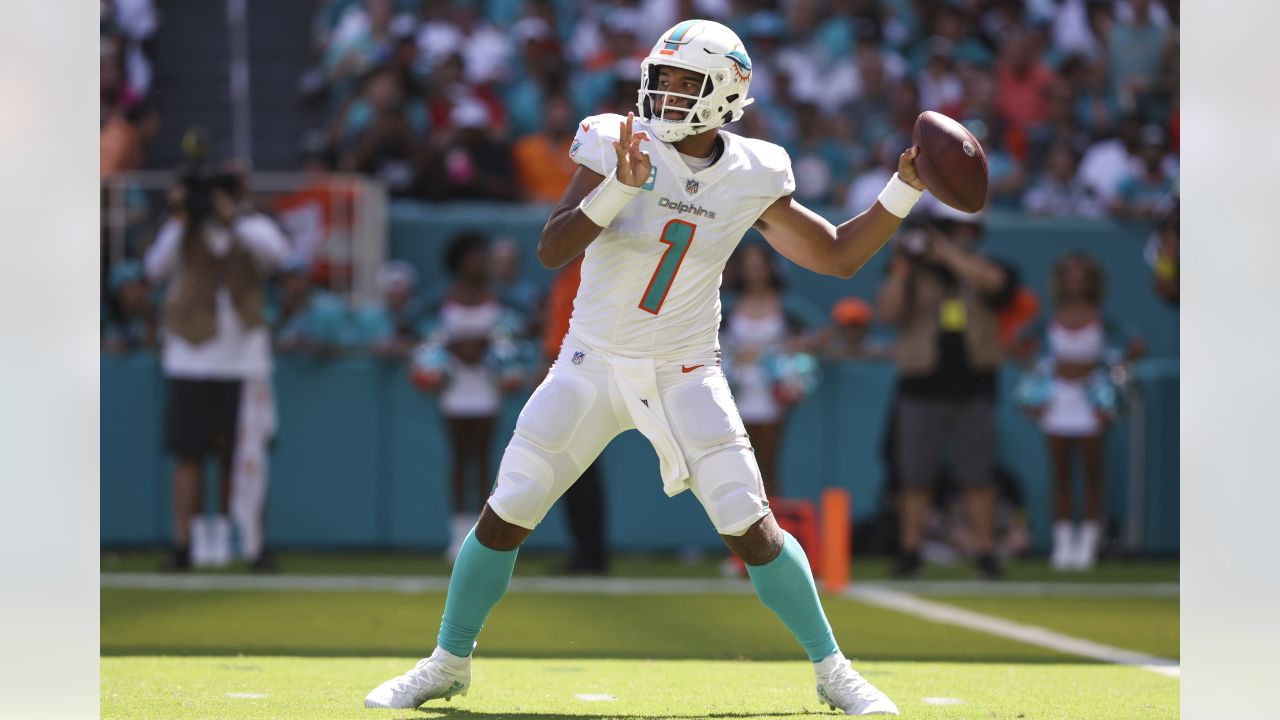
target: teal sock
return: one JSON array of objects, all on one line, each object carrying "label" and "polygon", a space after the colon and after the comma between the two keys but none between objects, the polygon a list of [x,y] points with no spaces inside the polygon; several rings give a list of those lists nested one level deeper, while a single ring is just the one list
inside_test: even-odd
[{"label": "teal sock", "polygon": [[807,559],[799,543],[784,530],[784,547],[778,557],[768,563],[758,566],[747,565],[747,570],[757,595],[763,604],[777,614],[796,639],[805,649],[811,661],[816,663],[839,650],[828,622],[823,611]]},{"label": "teal sock", "polygon": [[513,572],[518,550],[498,551],[486,547],[477,540],[473,528],[466,538],[456,559],[450,579],[446,603],[437,642],[441,648],[457,656],[470,655],[488,614],[506,593]]}]

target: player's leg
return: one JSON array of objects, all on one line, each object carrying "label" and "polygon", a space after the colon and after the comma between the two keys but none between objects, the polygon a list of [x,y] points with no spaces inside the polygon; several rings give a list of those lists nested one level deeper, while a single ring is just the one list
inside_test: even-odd
[{"label": "player's leg", "polygon": [[769,511],[756,458],[745,442],[745,431],[720,368],[708,368],[703,376],[675,384],[675,388],[664,393],[664,404],[672,418],[672,427],[690,468],[690,487],[729,548],[745,561],[750,579],[760,601],[774,612],[790,631],[814,664],[819,697],[851,714],[898,711],[891,701],[850,668],[837,644],[822,607],[806,555],[794,537],[780,528]]},{"label": "player's leg", "polygon": [[564,501],[572,545],[571,553],[567,568],[569,573],[603,573],[607,570],[608,556],[605,540],[604,497],[599,460],[586,467],[575,483],[565,492]]},{"label": "player's leg", "polygon": [[779,448],[781,440],[782,422],[758,422],[746,424],[746,428],[758,463],[766,492],[768,496],[781,496],[780,484],[778,474],[778,464]]},{"label": "player's leg", "polygon": [[568,363],[558,363],[525,405],[498,471],[496,485],[475,528],[465,537],[454,565],[435,652],[404,675],[385,682],[366,697],[367,707],[414,708],[427,700],[464,694],[469,686],[471,654],[488,615],[506,593],[521,544],[557,500],[614,437],[625,429],[612,407],[606,369],[602,359],[595,358],[593,363],[563,367]]},{"label": "player's leg", "polygon": [[1054,435],[1046,435],[1053,483],[1053,505],[1054,519],[1051,558],[1051,567],[1056,570],[1067,569],[1071,563],[1074,535],[1072,524],[1071,461],[1071,438]]},{"label": "player's leg", "polygon": [[1077,569],[1090,569],[1095,564],[1102,531],[1104,488],[1103,466],[1104,458],[1104,434],[1100,434],[1078,438],[1082,453],[1085,481],[1085,512],[1080,532],[1078,553],[1076,559]]},{"label": "player's leg", "polygon": [[992,399],[979,397],[966,400],[956,407],[955,421],[951,433],[953,474],[964,491],[964,500],[974,539],[975,569],[979,576],[986,579],[999,579],[1003,574],[1003,569],[994,554],[994,533],[996,496],[994,480],[995,462],[995,414]]},{"label": "player's leg", "polygon": [[914,577],[918,575],[922,564],[920,553],[930,510],[931,490],[936,481],[945,416],[943,410],[935,400],[913,397],[902,397],[899,401],[894,430],[895,440],[894,457],[902,482],[899,522],[899,555],[892,572],[896,577]]},{"label": "player's leg", "polygon": [[165,449],[174,456],[173,483],[173,527],[174,545],[163,567],[169,570],[184,570],[190,567],[194,535],[193,526],[202,508],[203,489],[203,464],[211,449],[212,420],[206,382],[169,377],[166,386],[166,395],[164,441]]}]

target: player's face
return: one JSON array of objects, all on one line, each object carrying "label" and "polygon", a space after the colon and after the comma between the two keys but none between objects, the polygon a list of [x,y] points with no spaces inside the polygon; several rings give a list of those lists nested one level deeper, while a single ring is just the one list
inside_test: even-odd
[{"label": "player's face", "polygon": [[657,106],[656,111],[659,117],[669,120],[682,121],[686,119],[687,113],[676,108],[690,109],[693,105],[694,99],[702,93],[704,75],[680,68],[663,66],[658,69],[658,77],[656,90],[691,96],[687,98],[662,95],[657,96]]}]

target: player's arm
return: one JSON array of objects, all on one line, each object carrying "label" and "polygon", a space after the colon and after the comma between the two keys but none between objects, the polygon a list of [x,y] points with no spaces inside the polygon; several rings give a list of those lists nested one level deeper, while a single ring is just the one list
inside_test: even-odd
[{"label": "player's arm", "polygon": [[[900,225],[902,217],[889,211],[880,199],[865,211],[837,227],[796,201],[789,195],[780,198],[767,208],[756,223],[756,227],[774,249],[793,262],[815,272],[846,278],[852,277],[889,239]],[[899,157],[898,179],[918,191],[925,187],[916,174],[912,161],[918,151],[913,146]]]},{"label": "player's arm", "polygon": [[626,123],[620,123],[619,139],[612,142],[616,157],[616,170],[606,177],[580,164],[561,199],[543,228],[537,250],[538,259],[547,268],[560,268],[582,253],[630,199],[639,193],[641,185],[648,180],[651,167],[649,155],[639,149],[639,143],[648,140],[646,132],[633,132],[634,115],[629,113]]}]

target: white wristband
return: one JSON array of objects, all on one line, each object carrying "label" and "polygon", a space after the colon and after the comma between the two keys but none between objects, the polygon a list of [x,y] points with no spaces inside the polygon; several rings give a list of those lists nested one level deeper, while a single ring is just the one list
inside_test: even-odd
[{"label": "white wristband", "polygon": [[901,179],[896,171],[877,198],[881,205],[892,214],[905,219],[921,196],[923,191],[914,188]]},{"label": "white wristband", "polygon": [[617,179],[615,168],[595,190],[580,202],[579,208],[592,222],[605,229],[631,200],[640,192],[641,188],[627,185]]}]

